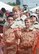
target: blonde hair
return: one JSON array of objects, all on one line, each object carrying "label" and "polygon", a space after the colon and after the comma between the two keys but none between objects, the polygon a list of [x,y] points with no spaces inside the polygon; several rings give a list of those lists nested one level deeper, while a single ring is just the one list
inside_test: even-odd
[{"label": "blonde hair", "polygon": [[21,10],[20,6],[16,5],[12,10],[12,11],[16,11],[19,10],[20,11]]}]

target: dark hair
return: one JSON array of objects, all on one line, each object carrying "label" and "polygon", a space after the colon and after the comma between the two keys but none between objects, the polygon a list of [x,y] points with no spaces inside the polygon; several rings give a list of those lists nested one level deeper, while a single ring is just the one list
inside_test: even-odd
[{"label": "dark hair", "polygon": [[13,17],[13,15],[9,15],[8,17],[7,15],[7,20],[9,17]]},{"label": "dark hair", "polygon": [[31,18],[27,18],[26,20],[25,18],[25,24],[27,20]]},{"label": "dark hair", "polygon": [[3,8],[1,9],[4,14],[6,11],[6,10],[7,9]]}]

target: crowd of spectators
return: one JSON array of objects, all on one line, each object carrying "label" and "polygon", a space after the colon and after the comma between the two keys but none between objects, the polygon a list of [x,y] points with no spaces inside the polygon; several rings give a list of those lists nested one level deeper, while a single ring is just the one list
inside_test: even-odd
[{"label": "crowd of spectators", "polygon": [[0,24],[1,26],[3,22],[3,28],[2,29],[0,28],[2,31],[2,35],[0,35],[0,53],[3,54],[39,54],[39,18],[37,14],[38,13],[32,13],[28,10],[29,11],[24,10],[18,6],[15,6],[12,10],[12,12],[10,12],[6,10],[4,9],[6,8],[2,8],[0,11]]}]

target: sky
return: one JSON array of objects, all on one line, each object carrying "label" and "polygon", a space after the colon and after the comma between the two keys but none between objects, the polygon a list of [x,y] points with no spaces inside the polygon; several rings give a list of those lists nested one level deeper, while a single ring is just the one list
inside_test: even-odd
[{"label": "sky", "polygon": [[15,2],[15,0],[0,0],[0,1],[7,2],[13,2],[11,1]]},{"label": "sky", "polygon": [[[39,7],[39,0],[20,0],[22,4],[26,4],[30,7],[36,7],[36,3]],[[0,0],[1,1],[6,3],[9,2],[13,2],[11,1],[16,2],[16,0],[15,0]]]}]

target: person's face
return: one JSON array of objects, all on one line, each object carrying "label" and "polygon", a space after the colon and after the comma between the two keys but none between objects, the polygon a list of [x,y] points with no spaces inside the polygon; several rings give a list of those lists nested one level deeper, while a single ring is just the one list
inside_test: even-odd
[{"label": "person's face", "polygon": [[8,22],[11,26],[13,23],[13,17],[9,17],[8,20]]},{"label": "person's face", "polygon": [[30,15],[30,13],[27,12],[26,15],[28,18]]},{"label": "person's face", "polygon": [[20,11],[18,10],[14,10],[16,11],[13,11],[14,18],[16,19],[20,17]]},{"label": "person's face", "polygon": [[31,20],[29,19],[27,19],[25,23],[26,27],[27,28],[31,27]]},{"label": "person's face", "polygon": [[33,15],[31,19],[33,23],[34,22],[36,21],[36,17],[34,16]]}]

